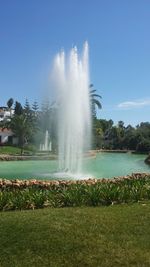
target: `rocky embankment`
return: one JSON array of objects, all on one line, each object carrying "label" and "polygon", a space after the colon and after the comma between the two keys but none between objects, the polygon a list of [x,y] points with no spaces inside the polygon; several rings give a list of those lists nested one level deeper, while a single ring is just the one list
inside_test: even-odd
[{"label": "rocky embankment", "polygon": [[146,179],[150,179],[150,173],[134,173],[131,175],[129,175],[121,177],[115,177],[111,179],[107,178],[99,179],[94,179],[90,178],[86,180],[46,180],[46,181],[34,179],[24,180],[15,179],[15,180],[0,179],[0,189],[12,188],[16,189],[14,188],[22,189],[30,187],[31,188],[52,189],[59,189],[60,186],[60,188],[69,186],[73,184],[88,185],[92,185],[100,183],[119,183],[123,181],[124,180],[129,180]]},{"label": "rocky embankment", "polygon": [[[19,161],[36,160],[56,160],[58,159],[58,155],[54,154],[45,154],[29,155],[16,155],[4,154],[0,154],[0,161]],[[90,151],[86,153],[85,152],[84,157],[88,157],[93,158],[91,157],[96,157],[96,152],[94,151]]]},{"label": "rocky embankment", "polygon": [[55,155],[47,155],[45,156],[46,155],[39,156],[41,155],[37,156],[39,155],[32,156],[28,156],[22,155],[24,156],[18,155],[6,155],[2,154],[1,156],[0,154],[0,161],[18,161],[33,160],[53,160],[57,159],[57,156]]}]

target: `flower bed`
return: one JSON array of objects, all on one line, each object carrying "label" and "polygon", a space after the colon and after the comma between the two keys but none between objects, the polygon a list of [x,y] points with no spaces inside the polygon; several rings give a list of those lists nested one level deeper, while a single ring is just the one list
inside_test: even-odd
[{"label": "flower bed", "polygon": [[49,207],[86,206],[93,206],[108,205],[124,203],[129,203],[141,201],[150,199],[150,174],[144,173],[135,173],[130,176],[121,177],[117,177],[113,179],[100,179],[76,180],[43,181],[34,179],[30,180],[12,180],[0,179],[0,210],[4,210],[29,209]]}]

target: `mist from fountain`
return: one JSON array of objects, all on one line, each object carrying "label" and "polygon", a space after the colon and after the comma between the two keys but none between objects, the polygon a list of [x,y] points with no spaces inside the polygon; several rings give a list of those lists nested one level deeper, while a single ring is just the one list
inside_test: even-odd
[{"label": "mist from fountain", "polygon": [[89,73],[88,50],[88,45],[87,41],[84,45],[83,51],[81,57],[79,54],[76,47],[72,48],[68,56],[66,56],[64,50],[55,56],[52,75],[53,79],[53,85],[57,93],[57,99],[59,99],[58,116],[58,145],[59,171],[67,171],[73,173],[82,173],[82,164],[83,156],[84,152],[90,148],[91,132],[91,115],[90,108],[89,85]]}]

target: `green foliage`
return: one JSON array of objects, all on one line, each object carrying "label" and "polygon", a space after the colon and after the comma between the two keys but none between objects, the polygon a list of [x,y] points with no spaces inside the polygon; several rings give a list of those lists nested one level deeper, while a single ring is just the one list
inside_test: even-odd
[{"label": "green foliage", "polygon": [[37,101],[34,101],[32,105],[32,110],[36,113],[39,109],[39,107]]},{"label": "green foliage", "polygon": [[61,198],[62,204],[64,207],[69,206],[80,206],[85,205],[85,187],[82,185],[73,185],[69,186],[69,188],[66,188],[62,190],[61,194]]},{"label": "green foliage", "polygon": [[[49,101],[43,102],[40,110],[37,102],[35,100],[32,105],[32,109],[28,100],[26,99],[24,107],[17,100],[15,103],[15,115],[11,116],[10,121],[6,121],[0,122],[0,127],[6,127],[11,128],[14,133],[19,139],[19,144],[23,149],[25,144],[36,146],[39,150],[39,144],[43,144],[45,136],[45,132],[48,130],[49,135],[49,139],[52,143],[52,149],[53,153],[57,153],[58,149],[58,137],[57,132],[58,128],[57,125],[59,104],[55,102],[50,103]],[[89,85],[90,93],[90,99],[92,118],[92,149],[118,149],[135,150],[140,153],[141,152],[146,152],[146,153],[150,151],[150,122],[143,122],[135,127],[133,127],[130,125],[125,126],[123,121],[119,121],[117,125],[114,125],[113,120],[99,119],[96,118],[96,108],[102,108],[101,104],[99,100],[101,96],[97,94],[95,89],[93,89],[93,84]],[[13,99],[10,98],[7,103],[11,113],[11,107],[13,104]]]},{"label": "green foliage", "polygon": [[119,121],[118,123],[119,124],[114,126],[112,120],[97,119],[95,118],[93,122],[93,145],[92,143],[93,148],[115,149],[124,149],[135,150],[138,152],[146,152],[146,153],[150,151],[150,124],[149,122],[141,123],[142,124],[136,126],[135,128],[130,125],[129,125],[125,127],[123,121]]},{"label": "green foliage", "polygon": [[[15,146],[0,146],[0,154],[5,154],[16,155],[20,154],[20,148]],[[26,149],[23,151],[26,152]]]},{"label": "green foliage", "polygon": [[110,205],[114,204],[127,203],[131,203],[146,200],[150,200],[150,177],[135,177],[131,178],[111,180],[98,181],[98,182],[94,184],[79,184],[61,185],[57,186],[53,185],[46,186],[39,184],[34,184],[26,187],[25,185],[19,187],[7,185],[1,185],[0,194],[0,210],[28,209],[49,207],[60,207],[95,206]]},{"label": "green foliage", "polygon": [[20,104],[17,100],[15,103],[15,115],[22,115],[23,113],[23,109],[21,103]]},{"label": "green foliage", "polygon": [[31,144],[25,146],[25,151],[29,151],[35,153],[37,152],[37,147],[35,145]]},{"label": "green foliage", "polygon": [[143,138],[137,145],[136,150],[140,152],[149,152],[150,150],[150,140],[149,139],[145,139]]},{"label": "green foliage", "polygon": [[13,98],[11,98],[7,101],[7,105],[10,110],[14,102]]},{"label": "green foliage", "polygon": [[21,152],[23,152],[23,149],[26,142],[28,142],[29,139],[32,135],[34,131],[33,125],[31,121],[28,118],[25,113],[22,113],[22,114],[14,116],[9,123],[9,127],[13,132],[19,139],[19,144],[21,148]]},{"label": "green foliage", "polygon": [[[10,128],[15,135],[17,137],[18,137],[19,142],[18,144],[21,149],[21,155],[23,152],[25,144],[30,144],[30,142],[33,142],[33,138],[37,131],[38,127],[38,122],[37,113],[35,116],[35,111],[31,110],[30,105],[27,99],[26,100],[24,108],[22,106],[18,101],[16,101],[15,106],[15,114],[12,116],[11,116],[10,120],[4,123],[3,128]],[[13,101],[8,101],[11,102]],[[10,104],[12,103],[7,103]]]},{"label": "green foliage", "polygon": [[99,110],[100,108],[101,110],[102,106],[99,100],[97,99],[102,97],[98,94],[96,94],[96,90],[95,89],[91,89],[93,88],[93,84],[90,84],[89,89],[90,87],[90,99],[91,109],[92,119],[96,119],[96,106]]}]

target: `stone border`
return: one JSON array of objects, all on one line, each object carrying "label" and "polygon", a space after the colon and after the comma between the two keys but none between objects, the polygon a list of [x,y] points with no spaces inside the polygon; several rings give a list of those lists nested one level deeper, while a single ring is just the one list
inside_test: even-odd
[{"label": "stone border", "polygon": [[133,173],[132,175],[122,176],[111,178],[104,178],[96,179],[90,178],[86,180],[44,180],[46,181],[34,179],[24,180],[17,179],[13,180],[10,180],[1,178],[0,181],[0,189],[11,188],[18,188],[22,189],[30,187],[37,187],[42,189],[48,189],[62,187],[62,186],[65,187],[72,185],[93,185],[103,183],[119,183],[125,180],[129,180],[146,179],[150,179],[150,173]]},{"label": "stone border", "polygon": [[[4,154],[0,154],[0,161],[18,161],[35,160],[56,160],[58,159],[58,155],[54,154],[45,154],[47,155],[41,153],[38,155],[18,155]],[[91,151],[90,151],[84,154],[85,159],[86,158],[91,157],[89,158],[93,157],[96,157],[97,152]]]},{"label": "stone border", "polygon": [[17,156],[11,155],[0,155],[0,161],[19,161],[34,160],[56,160],[58,157],[54,155],[42,156],[21,156],[17,155],[19,156],[15,155]]}]

